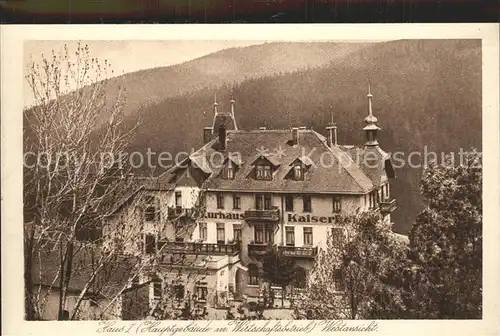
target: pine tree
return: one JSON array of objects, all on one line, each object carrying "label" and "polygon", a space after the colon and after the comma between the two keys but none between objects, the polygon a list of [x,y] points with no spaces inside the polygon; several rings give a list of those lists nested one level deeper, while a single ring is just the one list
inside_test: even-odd
[{"label": "pine tree", "polygon": [[337,225],[345,229],[345,237],[329,235],[326,248],[320,251],[310,276],[306,291],[298,300],[294,310],[296,318],[317,319],[353,319],[378,317],[385,307],[380,300],[382,294],[389,293],[391,298],[397,289],[392,282],[397,273],[398,266],[406,261],[406,243],[400,239],[392,232],[390,223],[383,221],[379,213],[371,212],[365,212],[352,215],[339,215],[336,221]]},{"label": "pine tree", "polygon": [[[284,300],[287,287],[292,284],[295,279],[296,271],[296,266],[294,261],[281,255],[275,246],[270,246],[268,253],[264,257],[262,261],[262,278],[268,282],[270,286],[276,285],[282,288],[282,307],[284,304]],[[266,299],[269,299],[270,295],[267,295]],[[272,289],[268,288],[271,292]]]},{"label": "pine tree", "polygon": [[479,152],[473,150],[460,158],[462,162],[458,162],[450,155],[441,165],[432,164],[424,171],[421,189],[428,206],[418,216],[410,234],[411,257],[413,262],[412,273],[410,314],[415,318],[437,318],[442,319],[481,318],[482,311],[482,158]]}]

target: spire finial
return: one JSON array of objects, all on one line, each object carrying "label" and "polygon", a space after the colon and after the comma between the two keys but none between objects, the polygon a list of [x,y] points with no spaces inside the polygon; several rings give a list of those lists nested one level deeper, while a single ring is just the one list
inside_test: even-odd
[{"label": "spire finial", "polygon": [[377,118],[373,115],[372,106],[372,99],[373,95],[371,93],[371,84],[369,81],[368,88],[368,95],[367,93],[368,101],[368,107],[369,113],[367,117],[365,118],[365,122],[368,124],[374,124],[377,122]]}]

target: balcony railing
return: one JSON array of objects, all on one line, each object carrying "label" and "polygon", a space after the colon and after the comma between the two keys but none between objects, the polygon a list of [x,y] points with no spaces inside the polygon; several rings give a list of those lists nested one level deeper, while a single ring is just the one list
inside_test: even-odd
[{"label": "balcony railing", "polygon": [[397,208],[396,199],[392,199],[392,200],[383,201],[379,203],[380,212],[385,215],[386,214],[388,214],[392,212]]},{"label": "balcony railing", "polygon": [[279,221],[279,217],[280,213],[278,208],[271,208],[273,209],[269,209],[255,210],[257,209],[249,210],[245,211],[244,216],[246,221],[273,221],[271,222]]},{"label": "balcony railing", "polygon": [[284,256],[290,257],[305,258],[315,258],[317,254],[318,248],[316,247],[306,247],[286,246],[279,246],[279,252]]},{"label": "balcony railing", "polygon": [[192,209],[179,207],[169,207],[168,210],[168,219],[174,219],[187,216],[191,216],[192,212]]},{"label": "balcony railing", "polygon": [[269,250],[269,244],[267,243],[251,243],[247,245],[248,249],[248,255],[251,256],[261,256],[267,254]]},{"label": "balcony railing", "polygon": [[185,242],[166,242],[158,241],[158,250],[161,250],[161,252],[173,253],[177,253],[199,255],[237,255],[240,251],[240,245],[238,242],[225,244],[219,243],[207,243]]}]

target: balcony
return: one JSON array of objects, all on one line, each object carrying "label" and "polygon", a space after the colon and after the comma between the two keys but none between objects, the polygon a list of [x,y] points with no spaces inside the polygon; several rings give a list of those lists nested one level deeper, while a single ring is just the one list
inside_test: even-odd
[{"label": "balcony", "polygon": [[184,217],[188,216],[187,217],[191,216],[192,210],[192,209],[177,207],[169,207],[168,210],[168,219],[175,219]]},{"label": "balcony", "polygon": [[247,221],[265,221],[274,222],[279,221],[279,217],[280,213],[278,208],[276,207],[270,209],[254,210],[256,209],[245,211],[244,215],[244,219]]},{"label": "balcony", "polygon": [[248,255],[251,256],[262,256],[268,253],[270,246],[268,243],[251,243],[247,245],[248,249]]},{"label": "balcony", "polygon": [[279,246],[279,251],[282,255],[287,257],[304,258],[310,258],[312,259],[316,257],[318,249],[317,247],[307,247],[285,246]]},{"label": "balcony", "polygon": [[185,242],[171,242],[159,241],[157,247],[161,252],[174,253],[184,254],[201,255],[237,255],[240,251],[240,245],[238,242],[225,244],[219,243],[207,243]]},{"label": "balcony", "polygon": [[381,214],[385,215],[390,213],[392,212],[397,208],[396,199],[391,199],[393,200],[387,200],[379,203],[379,206]]}]

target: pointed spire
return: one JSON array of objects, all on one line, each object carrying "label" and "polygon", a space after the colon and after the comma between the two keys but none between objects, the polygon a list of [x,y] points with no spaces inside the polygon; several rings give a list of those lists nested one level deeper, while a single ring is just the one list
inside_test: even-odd
[{"label": "pointed spire", "polygon": [[215,92],[214,97],[214,104],[213,102],[214,109],[214,113],[216,114],[218,113],[217,108],[219,104],[217,102],[217,97]]},{"label": "pointed spire", "polygon": [[378,120],[373,114],[372,107],[372,99],[373,95],[371,93],[371,85],[369,82],[368,89],[368,95],[367,93],[368,101],[368,106],[369,114],[364,120],[367,125],[362,130],[365,131],[366,139],[365,146],[378,146],[377,135],[377,131],[381,129],[376,124]]},{"label": "pointed spire", "polygon": [[373,115],[372,106],[372,99],[373,95],[371,93],[371,85],[369,81],[368,89],[368,93],[367,95],[368,99],[368,103],[369,115],[364,119],[367,124],[373,124],[377,122],[379,120]]},{"label": "pointed spire", "polygon": [[231,113],[233,116],[234,118],[234,113],[235,101],[233,95],[233,86],[231,83],[231,98],[230,103],[231,109]]},{"label": "pointed spire", "polygon": [[334,124],[333,118],[333,114],[331,111],[330,115],[330,119],[331,119],[326,128],[327,132],[327,144],[329,147],[336,146],[337,146],[337,126],[335,122]]}]

